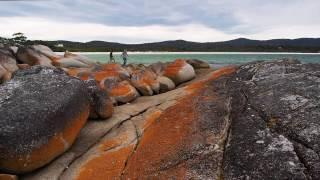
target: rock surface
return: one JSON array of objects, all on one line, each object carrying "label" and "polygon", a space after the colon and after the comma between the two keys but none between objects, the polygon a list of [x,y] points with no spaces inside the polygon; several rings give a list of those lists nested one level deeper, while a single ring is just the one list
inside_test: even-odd
[{"label": "rock surface", "polygon": [[172,90],[175,89],[176,86],[175,86],[174,82],[170,79],[164,76],[158,76],[157,79],[158,83],[159,81],[160,87],[160,93],[164,93]]},{"label": "rock surface", "polygon": [[209,62],[208,64],[207,62],[196,59],[189,59],[185,61],[192,66],[193,66],[194,70],[195,69],[210,68]]},{"label": "rock surface", "polygon": [[19,69],[17,65],[16,59],[15,58],[11,51],[11,50],[6,49],[2,48],[0,48],[0,83],[6,81],[10,80],[12,76],[12,72],[13,73]]},{"label": "rock surface", "polygon": [[89,117],[92,119],[106,119],[111,117],[113,113],[113,103],[106,90],[99,88],[95,80],[91,79],[91,80],[84,81],[86,85],[90,95],[91,106],[90,115]]},{"label": "rock surface", "polygon": [[148,96],[150,96],[154,94],[158,94],[160,89],[160,85],[158,81],[157,80],[157,75],[153,72],[149,70],[136,70],[132,73],[130,81],[133,86],[143,95]]},{"label": "rock surface", "polygon": [[111,97],[115,99],[116,102],[121,103],[127,103],[132,101],[136,99],[139,95],[136,89],[127,81],[122,81],[118,83],[116,83],[111,87],[108,90],[109,93]]},{"label": "rock surface", "polygon": [[190,80],[194,78],[195,78],[195,72],[193,67],[184,60],[180,59],[178,59],[173,62],[168,64],[166,68],[164,70],[163,76],[165,76],[169,78],[174,81],[176,85],[178,85],[182,83]]},{"label": "rock surface", "polygon": [[65,58],[74,58],[74,59],[83,63],[89,65],[93,66],[94,64],[94,62],[87,57],[82,55],[70,53],[71,52],[66,51],[64,55]]},{"label": "rock surface", "polygon": [[63,58],[56,60],[55,60],[53,64],[58,67],[65,68],[75,67],[76,68],[89,68],[90,66],[90,64],[87,64],[80,61],[75,57],[69,57],[67,58]]},{"label": "rock surface", "polygon": [[320,64],[301,64],[297,61],[291,60],[282,60],[273,62],[259,62],[241,66],[230,84],[230,89],[233,88],[232,103],[232,121],[231,132],[225,154],[224,171],[224,179],[320,179],[320,171],[319,157],[320,149]]},{"label": "rock surface", "polygon": [[55,69],[39,66],[35,66],[29,69],[17,71],[12,80],[0,85],[0,169],[5,172],[18,174],[32,171],[48,163],[65,151],[71,146],[87,119],[89,114],[89,95],[83,82],[77,79],[67,76],[63,71]]},{"label": "rock surface", "polygon": [[61,58],[61,57],[53,52],[49,47],[42,45],[32,45],[31,48],[46,56],[52,61],[56,60]]},{"label": "rock surface", "polygon": [[[159,95],[139,97],[131,103],[115,107],[113,116],[106,121],[89,121],[80,133],[79,138],[71,149],[46,167],[21,177],[23,179],[78,179],[221,179],[319,179],[320,170],[319,161],[320,143],[319,139],[320,115],[319,109],[320,85],[320,65],[314,64],[302,64],[294,59],[268,62],[254,62],[238,67],[225,67],[215,71],[201,70],[204,75],[180,86],[176,89]],[[114,78],[115,85],[122,84],[129,85],[128,81],[124,81]],[[118,92],[127,92],[120,88]],[[138,69],[133,67],[132,72]]]},{"label": "rock surface", "polygon": [[0,174],[0,180],[18,180],[18,176],[14,175],[6,174]]},{"label": "rock surface", "polygon": [[[31,47],[21,47],[18,49],[17,56],[18,60],[26,64],[28,64],[32,66],[35,65],[41,65],[49,67],[53,67],[52,62],[50,58],[46,56],[46,53],[44,53],[36,47],[29,46]],[[42,49],[41,47],[40,49]]]}]

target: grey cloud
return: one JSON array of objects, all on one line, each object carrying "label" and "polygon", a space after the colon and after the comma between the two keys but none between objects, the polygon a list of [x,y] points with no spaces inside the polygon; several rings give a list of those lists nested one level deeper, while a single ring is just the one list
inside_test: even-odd
[{"label": "grey cloud", "polygon": [[320,10],[320,1],[307,0],[303,1],[299,0],[271,0],[267,1],[255,0],[243,0],[239,1],[231,0],[137,0],[74,0],[70,1],[62,0],[50,0],[46,1],[0,1],[0,16],[4,17],[17,16],[31,16],[42,17],[57,21],[81,22],[90,23],[97,23],[114,26],[127,26],[162,25],[181,25],[191,23],[196,23],[201,24],[229,33],[241,33],[248,34],[276,26],[298,24],[308,25],[313,23],[320,24]]}]

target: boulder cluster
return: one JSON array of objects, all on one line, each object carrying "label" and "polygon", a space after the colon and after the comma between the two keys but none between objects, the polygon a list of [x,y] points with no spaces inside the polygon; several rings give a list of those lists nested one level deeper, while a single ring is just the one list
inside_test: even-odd
[{"label": "boulder cluster", "polygon": [[195,78],[195,69],[210,67],[207,63],[197,60],[185,60],[179,59],[169,63],[155,63],[148,66],[132,64],[124,67],[118,64],[103,64],[97,63],[84,56],[67,52],[62,56],[55,53],[48,47],[40,45],[22,47],[0,48],[0,172],[15,174],[24,174],[35,170],[47,164],[70,148],[88,119],[107,119],[113,115],[113,106],[133,102],[138,96],[151,96],[172,90],[182,83]]}]

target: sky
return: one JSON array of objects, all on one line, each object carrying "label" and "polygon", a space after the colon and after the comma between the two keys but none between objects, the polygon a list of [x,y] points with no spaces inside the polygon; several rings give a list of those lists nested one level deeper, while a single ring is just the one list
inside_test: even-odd
[{"label": "sky", "polygon": [[0,36],[9,37],[16,32],[23,32],[29,39],[48,40],[67,40],[84,42],[96,40],[125,43],[133,43],[154,42],[180,39],[199,42],[212,42],[229,40],[237,38],[246,38],[263,40],[267,39],[312,37],[316,38],[320,37],[320,0],[23,0],[0,0]]}]

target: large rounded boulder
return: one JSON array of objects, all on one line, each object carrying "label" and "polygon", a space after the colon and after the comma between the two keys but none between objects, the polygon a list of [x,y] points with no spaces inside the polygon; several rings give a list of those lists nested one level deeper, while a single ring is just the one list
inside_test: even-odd
[{"label": "large rounded boulder", "polygon": [[163,75],[169,78],[174,81],[176,85],[177,85],[195,78],[195,72],[193,67],[184,60],[180,59],[178,59],[173,62],[167,65],[167,66],[164,71],[164,73]]},{"label": "large rounded boulder", "polygon": [[91,66],[95,65],[95,63],[87,57],[79,54],[74,54],[70,52],[66,51],[64,55],[65,58],[72,58],[83,63]]},{"label": "large rounded boulder", "polygon": [[157,75],[153,72],[150,70],[144,69],[146,70],[137,70],[132,73],[130,82],[142,95],[146,96],[150,96],[154,94],[158,94],[160,89],[160,85],[158,81],[157,80]]},{"label": "large rounded boulder", "polygon": [[6,81],[10,79],[11,79],[12,73],[18,70],[19,69],[17,65],[16,60],[14,56],[11,51],[11,50],[1,48],[0,51],[0,82]]},{"label": "large rounded boulder", "polygon": [[113,77],[111,78],[117,78],[122,80],[126,80],[130,79],[130,75],[128,71],[125,69],[120,66],[122,65],[117,64],[113,63],[115,64],[107,64],[97,65],[91,68],[90,67],[90,71],[85,71],[81,73],[78,73],[77,76],[78,77],[84,80],[89,80],[87,79],[92,78],[94,79],[99,83],[107,78]]},{"label": "large rounded boulder", "polygon": [[195,59],[189,59],[185,61],[192,66],[193,66],[194,69],[203,69],[210,68],[210,67],[209,63],[206,62],[201,60]]},{"label": "large rounded boulder", "polygon": [[135,88],[127,81],[122,81],[120,82],[115,79],[109,78],[108,80],[104,81],[104,87],[108,92],[111,98],[114,98],[115,101],[119,103],[127,103],[132,101],[136,99],[139,95],[139,94]]},{"label": "large rounded boulder", "polygon": [[58,55],[52,51],[49,47],[42,45],[32,45],[31,48],[40,53],[46,56],[51,60],[53,61],[54,60],[59,59],[62,57]]},{"label": "large rounded boulder", "polygon": [[163,75],[163,71],[164,71],[167,65],[167,64],[162,62],[159,62],[151,64],[148,66],[148,69],[152,70],[153,72],[160,76],[161,75]]},{"label": "large rounded boulder", "polygon": [[175,89],[176,86],[175,86],[174,82],[170,79],[164,76],[158,76],[157,79],[158,83],[159,81],[160,87],[160,93],[164,93],[172,90]]},{"label": "large rounded boulder", "polygon": [[23,63],[31,65],[31,66],[36,65],[41,65],[49,67],[53,67],[52,62],[52,60],[48,57],[47,57],[46,53],[45,53],[37,47],[30,46],[28,47],[19,47],[19,48],[16,55],[19,61],[20,61]]},{"label": "large rounded boulder", "polygon": [[67,57],[69,58],[64,58],[58,59],[53,61],[53,65],[57,66],[55,67],[68,68],[88,68],[92,66],[91,64],[87,64],[82,62],[83,61],[80,61],[74,57]]},{"label": "large rounded boulder", "polygon": [[0,85],[0,171],[16,174],[20,174],[32,171],[45,165],[64,152],[72,145],[81,129],[86,122],[89,115],[90,107],[89,94],[83,81],[66,75],[62,70],[40,66],[34,66],[28,69],[17,71],[11,80]]}]

